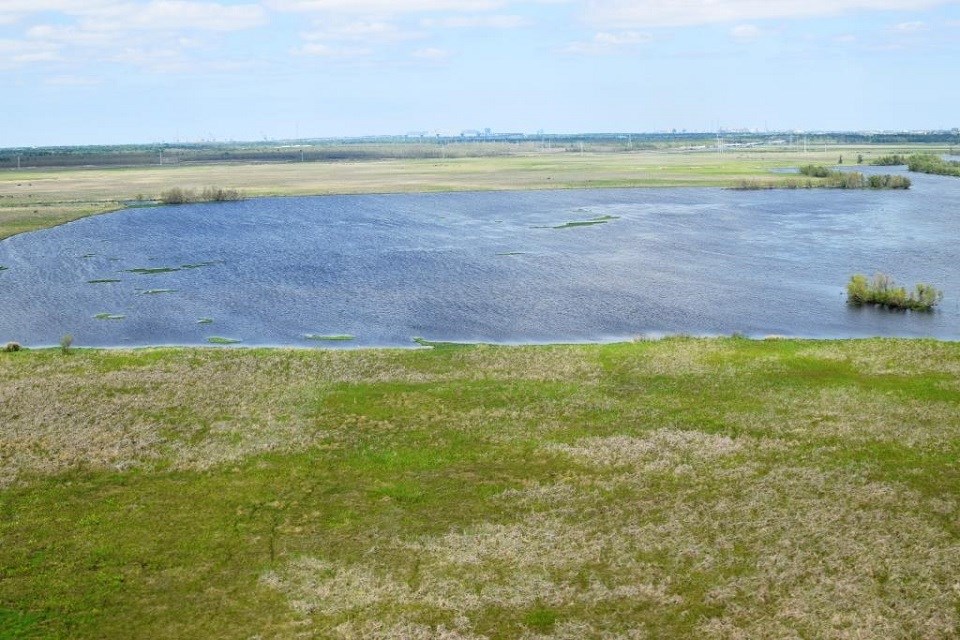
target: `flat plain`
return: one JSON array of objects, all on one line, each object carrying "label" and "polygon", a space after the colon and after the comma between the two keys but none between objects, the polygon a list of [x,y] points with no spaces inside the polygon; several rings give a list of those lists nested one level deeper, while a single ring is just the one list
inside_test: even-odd
[{"label": "flat plain", "polygon": [[786,638],[952,638],[960,631],[960,345],[922,340],[813,341],[676,338],[605,345],[507,347],[442,345],[418,350],[259,350],[243,349],[47,350],[0,354],[0,638]]}]

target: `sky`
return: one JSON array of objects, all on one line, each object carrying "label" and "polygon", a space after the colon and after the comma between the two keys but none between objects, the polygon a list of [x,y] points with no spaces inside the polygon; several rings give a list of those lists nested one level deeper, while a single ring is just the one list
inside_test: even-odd
[{"label": "sky", "polygon": [[629,132],[672,130],[907,130],[960,128],[960,0],[219,0],[0,0],[0,147],[279,139],[404,134],[415,131],[455,135],[469,129],[532,133]]}]

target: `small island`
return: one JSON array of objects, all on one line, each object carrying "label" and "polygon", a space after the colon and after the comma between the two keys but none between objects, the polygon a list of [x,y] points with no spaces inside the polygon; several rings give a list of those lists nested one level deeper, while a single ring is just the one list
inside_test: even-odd
[{"label": "small island", "polygon": [[921,311],[930,311],[943,299],[943,292],[928,284],[918,283],[913,291],[909,292],[903,287],[896,285],[891,277],[885,274],[878,273],[873,276],[872,280],[861,274],[856,274],[852,276],[847,286],[848,303],[857,306],[868,304],[881,306],[890,309]]}]

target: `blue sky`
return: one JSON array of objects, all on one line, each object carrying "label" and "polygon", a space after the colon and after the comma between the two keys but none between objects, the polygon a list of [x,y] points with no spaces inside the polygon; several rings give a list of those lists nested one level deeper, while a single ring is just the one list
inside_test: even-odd
[{"label": "blue sky", "polygon": [[42,145],[281,138],[399,134],[419,130],[449,134],[488,127],[499,132],[553,132],[751,129],[934,129],[960,127],[960,0],[391,0],[0,0],[0,147]]}]

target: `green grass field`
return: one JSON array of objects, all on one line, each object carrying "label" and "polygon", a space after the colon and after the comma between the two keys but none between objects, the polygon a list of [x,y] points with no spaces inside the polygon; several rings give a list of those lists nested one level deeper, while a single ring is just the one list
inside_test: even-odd
[{"label": "green grass field", "polygon": [[53,226],[88,215],[119,209],[140,197],[149,200],[174,187],[199,191],[212,185],[239,189],[249,196],[532,189],[622,187],[734,186],[744,179],[767,183],[782,179],[770,170],[807,164],[833,164],[842,156],[849,165],[861,154],[866,162],[883,155],[909,152],[909,148],[888,146],[822,147],[806,153],[774,149],[732,150],[722,155],[713,152],[643,151],[628,153],[580,153],[552,150],[541,153],[525,152],[507,156],[294,163],[172,165],[134,168],[79,168],[0,171],[0,238],[31,230]]},{"label": "green grass field", "polygon": [[187,349],[32,351],[0,354],[0,638],[955,638],[960,630],[960,344],[916,340],[812,341],[679,338],[610,345],[517,347],[445,346],[430,350],[299,350]]}]

